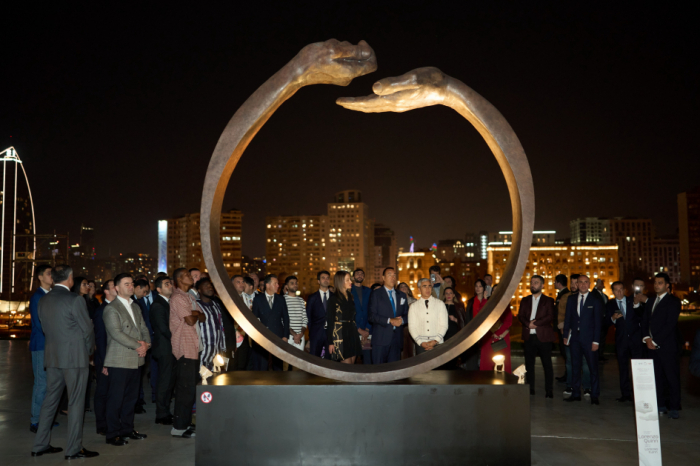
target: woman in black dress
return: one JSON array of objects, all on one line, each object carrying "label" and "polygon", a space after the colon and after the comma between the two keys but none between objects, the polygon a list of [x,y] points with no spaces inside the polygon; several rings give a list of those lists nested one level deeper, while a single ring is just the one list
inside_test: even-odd
[{"label": "woman in black dress", "polygon": [[356,356],[361,355],[361,343],[355,320],[356,311],[351,292],[353,284],[350,273],[344,271],[340,271],[335,274],[334,279],[335,292],[330,295],[327,305],[327,341],[330,342],[329,351],[333,360],[348,364],[354,364]]}]

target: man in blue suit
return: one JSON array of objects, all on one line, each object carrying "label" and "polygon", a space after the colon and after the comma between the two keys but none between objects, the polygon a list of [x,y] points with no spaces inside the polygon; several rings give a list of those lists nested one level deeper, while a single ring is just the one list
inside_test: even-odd
[{"label": "man in blue suit", "polygon": [[30,425],[30,431],[34,433],[37,432],[41,409],[47,390],[47,386],[46,371],[44,365],[45,338],[38,313],[38,307],[40,299],[50,291],[53,284],[51,276],[51,265],[44,264],[37,267],[35,274],[40,285],[30,299],[31,328],[30,343],[30,348],[34,378]]},{"label": "man in blue suit", "polygon": [[372,364],[378,364],[399,361],[403,345],[403,326],[407,324],[408,318],[408,305],[407,296],[402,292],[395,289],[397,279],[394,267],[386,267],[383,272],[384,285],[371,292],[368,312],[369,321],[372,325]]},{"label": "man in blue suit", "polygon": [[591,404],[599,405],[600,387],[598,372],[598,351],[601,334],[601,324],[603,312],[603,305],[602,300],[590,293],[590,279],[585,275],[580,275],[578,279],[578,294],[568,297],[563,334],[565,338],[564,343],[569,346],[572,358],[572,367],[573,375],[572,379],[573,389],[572,396],[564,400],[565,402],[581,401],[581,373],[582,355],[585,359],[590,372],[592,389],[591,398]]},{"label": "man in blue suit", "polygon": [[109,376],[108,369],[104,367],[107,347],[107,335],[103,315],[106,306],[117,298],[117,294],[113,280],[109,280],[103,284],[103,303],[96,309],[93,321],[94,327],[96,348],[94,354],[94,362],[96,378],[96,387],[94,397],[94,405],[96,421],[96,432],[101,435],[106,435],[107,430],[106,411],[107,396],[109,387]]},{"label": "man in blue suit", "polygon": [[[641,331],[642,339],[648,348],[648,352],[654,362],[654,366],[657,400],[660,414],[668,413],[670,418],[679,419],[680,401],[680,353],[677,324],[681,310],[680,300],[671,293],[670,277],[665,273],[657,273],[654,280],[654,290],[657,296],[654,300],[647,298],[641,324]],[[666,388],[668,392],[668,404],[665,392]]]},{"label": "man in blue suit", "polygon": [[308,321],[308,326],[310,346],[310,354],[321,357],[324,348],[326,348],[325,355],[326,360],[330,358],[326,343],[326,334],[325,327],[327,320],[326,308],[330,293],[329,289],[330,281],[330,273],[326,270],[318,272],[317,279],[320,287],[318,291],[309,296],[306,309]]},{"label": "man in blue suit", "polygon": [[[260,321],[264,325],[277,336],[281,338],[286,343],[290,334],[290,322],[287,305],[284,296],[277,294],[279,287],[277,276],[269,273],[263,280],[265,292],[256,295],[253,302],[253,313]],[[268,351],[258,344],[254,342],[253,351],[253,370],[263,371],[267,371],[269,366],[268,361],[270,355]],[[275,356],[271,356],[272,360],[272,370],[277,371],[283,371],[283,364],[281,360]]]},{"label": "man in blue suit", "polygon": [[371,353],[371,349],[363,349],[368,346],[372,327],[368,320],[368,311],[371,291],[370,288],[362,285],[365,277],[365,272],[359,268],[353,272],[354,285],[352,289],[352,293],[356,311],[355,319],[363,348],[362,354],[363,356],[363,364],[372,364]]},{"label": "man in blue suit", "polygon": [[633,401],[632,386],[629,373],[631,359],[642,359],[642,345],[640,331],[641,318],[642,312],[638,309],[634,309],[633,297],[625,297],[624,292],[624,286],[621,281],[617,281],[612,284],[612,289],[615,299],[609,299],[606,305],[606,320],[614,325],[615,331],[616,350],[619,368],[620,385],[622,396],[616,400],[620,402]]}]

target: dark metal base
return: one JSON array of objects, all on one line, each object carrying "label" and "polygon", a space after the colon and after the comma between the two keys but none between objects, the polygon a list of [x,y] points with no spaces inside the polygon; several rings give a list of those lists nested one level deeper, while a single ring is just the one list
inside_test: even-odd
[{"label": "dark metal base", "polygon": [[[200,466],[232,465],[431,465],[530,465],[530,416],[529,385],[517,385],[517,378],[509,374],[475,371],[432,371],[409,379],[379,384],[355,384],[336,381],[301,372],[232,372],[210,379],[210,385],[197,387],[196,464]],[[205,404],[201,398],[204,392],[211,393],[211,401]]]}]

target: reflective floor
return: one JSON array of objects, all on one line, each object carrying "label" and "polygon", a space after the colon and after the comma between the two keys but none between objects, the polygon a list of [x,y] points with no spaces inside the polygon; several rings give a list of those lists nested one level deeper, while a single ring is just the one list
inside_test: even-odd
[{"label": "reflective floor", "polygon": [[[635,422],[632,403],[619,404],[614,401],[619,395],[616,361],[610,361],[601,367],[602,393],[600,406],[592,406],[585,401],[571,405],[562,401],[563,384],[555,384],[555,400],[544,400],[544,379],[541,365],[537,369],[537,395],[531,398],[532,427],[532,464],[549,466],[566,465],[638,465]],[[34,436],[29,430],[29,420],[33,379],[27,341],[0,341],[0,466],[27,464],[66,464],[62,453],[34,458],[30,456]],[[155,406],[149,403],[146,414],[136,415],[136,430],[149,435],[144,441],[133,441],[125,447],[106,446],[104,437],[95,434],[94,413],[86,413],[83,443],[86,448],[101,453],[97,458],[73,461],[93,465],[164,465],[173,466],[194,464],[194,440],[172,438],[169,427],[154,424]],[[700,465],[700,381],[688,374],[686,357],[682,362],[682,409],[679,421],[662,417],[660,423],[664,465]],[[65,417],[59,416],[60,426],[52,431],[52,446],[65,447]],[[562,360],[555,360],[555,376],[563,372]],[[523,355],[513,355],[513,368],[523,363]],[[231,464],[246,464],[240,459],[232,458]],[[146,399],[150,401],[150,387],[146,386]]]}]

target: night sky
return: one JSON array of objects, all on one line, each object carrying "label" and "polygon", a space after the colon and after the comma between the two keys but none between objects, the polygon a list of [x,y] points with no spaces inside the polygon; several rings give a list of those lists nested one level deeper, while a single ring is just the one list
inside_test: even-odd
[{"label": "night sky", "polygon": [[59,2],[3,5],[0,134],[0,150],[13,144],[24,162],[34,196],[38,233],[70,231],[72,241],[82,221],[97,228],[97,256],[122,252],[156,252],[157,220],[198,211],[208,161],[226,123],[249,95],[307,44],[333,38],[353,42],[365,39],[377,54],[379,69],[345,87],[307,86],[282,106],[255,138],[235,170],[224,206],[244,211],[243,251],[250,256],[264,254],[265,215],[323,214],[335,191],[359,188],[375,220],[393,228],[402,247],[412,234],[421,248],[441,239],[463,237],[467,231],[512,229],[507,188],[496,161],[476,131],[454,111],[442,106],[399,114],[361,114],[336,106],[336,97],[367,95],[374,81],[425,66],[436,66],[481,93],[503,113],[523,143],[533,171],[537,202],[536,229],[554,229],[567,238],[570,220],[585,216],[651,216],[660,235],[677,232],[677,193],[700,184],[697,137],[698,128],[699,36],[695,13],[670,2],[635,2],[625,6],[559,1],[548,7],[541,2],[459,2],[392,2],[360,7],[354,2],[294,2],[272,6],[257,1],[254,10],[232,1],[227,7],[134,6],[74,8]]}]

